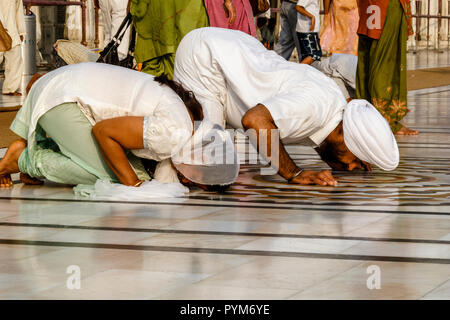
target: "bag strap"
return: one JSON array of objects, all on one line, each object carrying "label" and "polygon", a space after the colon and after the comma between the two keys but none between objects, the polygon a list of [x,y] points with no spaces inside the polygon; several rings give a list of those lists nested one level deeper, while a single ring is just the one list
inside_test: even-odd
[{"label": "bag strap", "polygon": [[133,56],[134,56],[135,47],[136,41],[136,30],[133,24],[131,27],[132,28],[131,33],[131,39],[129,44],[128,55]]},{"label": "bag strap", "polygon": [[109,54],[113,49],[119,46],[126,32],[126,31],[131,23],[132,18],[131,13],[128,13],[124,20],[122,22],[118,30],[112,39],[100,54],[100,56],[97,62],[102,62],[103,58]]},{"label": "bag strap", "polygon": [[112,41],[120,42],[118,43],[120,44],[121,39],[122,41],[124,34],[125,36],[126,31],[131,23],[132,19],[132,16],[129,12],[122,22],[118,30],[114,36],[113,35]]}]

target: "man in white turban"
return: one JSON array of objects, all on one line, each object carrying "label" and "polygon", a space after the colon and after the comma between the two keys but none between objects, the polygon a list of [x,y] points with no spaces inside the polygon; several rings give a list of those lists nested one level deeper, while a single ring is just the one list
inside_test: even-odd
[{"label": "man in white turban", "polygon": [[[348,104],[336,83],[325,75],[311,66],[288,62],[274,52],[266,50],[257,40],[241,32],[216,28],[202,28],[190,32],[181,42],[176,53],[174,75],[175,79],[194,92],[197,99],[202,105],[205,117],[223,126],[227,124],[235,128],[254,129],[257,137],[252,141],[258,145],[258,151],[277,163],[278,174],[292,183],[303,184],[336,185],[337,181],[327,169],[320,172],[304,170],[296,165],[284,148],[285,144],[309,145],[314,148],[325,162],[333,169],[338,170],[371,169],[370,164],[374,164],[385,170],[393,170],[398,164],[399,158],[397,145],[387,122],[366,100],[355,100]],[[280,143],[276,154],[271,154],[271,132],[278,129]],[[259,146],[261,132],[267,132],[267,146]]]}]

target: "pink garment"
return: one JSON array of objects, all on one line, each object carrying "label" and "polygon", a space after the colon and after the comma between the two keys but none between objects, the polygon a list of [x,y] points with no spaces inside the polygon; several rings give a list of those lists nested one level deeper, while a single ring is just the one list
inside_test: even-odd
[{"label": "pink garment", "polygon": [[327,51],[330,53],[340,53],[358,55],[358,36],[357,34],[359,19],[357,0],[332,0],[328,14],[325,14],[320,34],[320,42],[322,49]]},{"label": "pink garment", "polygon": [[233,0],[233,4],[236,10],[236,18],[234,22],[230,27],[228,23],[229,18],[227,18],[223,6],[224,0],[205,0],[205,6],[208,14],[211,27],[218,27],[230,29],[239,30],[256,37],[256,29],[253,18],[253,14],[251,6],[249,0]]}]

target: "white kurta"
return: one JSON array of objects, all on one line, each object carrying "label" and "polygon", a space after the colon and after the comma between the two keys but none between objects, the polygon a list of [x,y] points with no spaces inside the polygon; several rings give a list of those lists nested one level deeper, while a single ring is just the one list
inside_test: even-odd
[{"label": "white kurta", "polygon": [[235,128],[242,128],[241,120],[245,112],[258,104],[262,104],[270,111],[271,115],[280,131],[280,137],[284,143],[302,144],[315,146],[320,144],[341,121],[346,101],[336,84],[326,76],[311,66],[288,62],[273,51],[267,50],[258,40],[239,31],[216,28],[203,28],[192,31],[183,38],[176,53],[174,75],[175,79],[183,84],[187,89],[192,90],[203,107],[205,116],[214,122],[224,125],[224,121]]},{"label": "white kurta", "polygon": [[[146,116],[148,123],[147,132],[142,133],[147,140],[148,149],[135,152],[141,156],[159,161],[169,158],[173,153],[184,145],[192,135],[193,125],[185,105],[175,92],[168,87],[155,82],[153,76],[128,69],[111,65],[98,63],[81,63],[62,67],[51,72],[39,79],[33,86],[23,105],[31,103],[33,107],[30,117],[28,133],[28,144],[34,143],[36,125],[41,116],[57,105],[68,102],[76,102],[92,124],[106,119],[124,116]],[[19,113],[15,121],[21,121]]]}]

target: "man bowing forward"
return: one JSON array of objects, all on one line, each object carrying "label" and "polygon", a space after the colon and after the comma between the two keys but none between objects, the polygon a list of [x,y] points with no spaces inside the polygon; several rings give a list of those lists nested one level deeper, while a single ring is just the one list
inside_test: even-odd
[{"label": "man bowing forward", "polygon": [[[304,184],[336,185],[337,181],[327,169],[320,172],[306,170],[297,166],[285,150],[284,144],[308,145],[313,147],[324,161],[334,170],[346,170],[363,169],[370,172],[372,163],[384,170],[393,170],[398,166],[399,154],[397,144],[387,122],[375,108],[365,100],[354,100],[347,104],[346,100],[335,82],[319,71],[310,66],[289,62],[272,51],[266,50],[258,40],[239,31],[216,28],[202,28],[190,32],[182,40],[176,52],[174,78],[192,91],[202,105],[205,117],[223,126],[227,123],[234,128],[254,129],[257,135],[252,139],[262,154],[270,159],[276,156],[278,163],[278,174],[291,183]],[[278,155],[271,155],[271,129],[278,129],[280,142]],[[267,146],[260,146],[260,132],[267,132]]]}]

